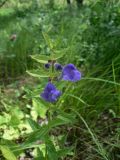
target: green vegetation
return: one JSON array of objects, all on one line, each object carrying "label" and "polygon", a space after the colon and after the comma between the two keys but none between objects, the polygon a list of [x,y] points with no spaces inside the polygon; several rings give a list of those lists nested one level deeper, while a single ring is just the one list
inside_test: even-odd
[{"label": "green vegetation", "polygon": [[[67,0],[47,0],[43,1],[39,0],[0,0],[0,89],[0,160],[14,160],[31,159],[40,160],[120,160],[120,68],[120,0],[96,0],[83,0],[83,2],[78,0],[71,1]],[[50,103],[43,100],[40,96],[48,82],[48,77],[57,78],[61,73],[53,70],[45,69],[44,65],[50,60],[54,60],[63,65],[73,63],[82,74],[80,81],[74,82],[70,82],[61,80],[57,81],[52,81],[56,87],[62,94],[58,100],[54,103]]]}]

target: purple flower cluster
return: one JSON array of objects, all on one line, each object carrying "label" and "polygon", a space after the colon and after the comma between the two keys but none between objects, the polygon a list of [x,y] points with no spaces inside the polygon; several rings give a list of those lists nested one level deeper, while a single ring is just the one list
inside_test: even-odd
[{"label": "purple flower cluster", "polygon": [[50,102],[54,102],[60,97],[61,93],[60,91],[56,89],[56,88],[53,84],[49,82],[46,86],[42,94],[41,95],[42,98],[46,101]]},{"label": "purple flower cluster", "polygon": [[[56,63],[54,65],[55,70],[58,71],[62,71],[60,78],[62,80],[68,81],[75,82],[79,81],[81,78],[81,74],[79,70],[77,70],[77,68],[72,64],[67,64],[66,66],[62,67],[60,64]],[[57,101],[57,99],[61,96],[61,92],[58,90],[56,88],[50,81],[46,86],[42,94],[41,95],[41,96],[45,101],[50,102],[52,103]],[[44,65],[46,66],[44,67],[48,69],[50,66],[49,62],[48,64]]]}]

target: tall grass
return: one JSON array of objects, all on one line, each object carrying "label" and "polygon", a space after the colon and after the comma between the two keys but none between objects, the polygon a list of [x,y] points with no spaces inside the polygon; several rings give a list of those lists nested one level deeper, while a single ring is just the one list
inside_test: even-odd
[{"label": "tall grass", "polygon": [[[36,3],[35,1],[29,1],[29,3],[25,2],[16,2],[12,1],[14,2],[8,2],[5,7],[3,7],[0,11],[0,21],[2,21],[1,25],[0,26],[0,78],[1,76],[0,81],[2,82],[15,79],[26,71],[27,67],[29,68],[33,67],[33,64],[30,59],[29,55],[36,53],[36,52],[39,53],[39,47],[41,39],[41,24],[39,19],[38,14],[35,9]],[[16,38],[13,40],[11,40],[12,35],[16,35]]]}]

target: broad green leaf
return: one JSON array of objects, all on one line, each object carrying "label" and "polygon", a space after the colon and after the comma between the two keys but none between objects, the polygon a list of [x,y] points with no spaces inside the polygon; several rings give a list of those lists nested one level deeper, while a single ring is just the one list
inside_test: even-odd
[{"label": "broad green leaf", "polygon": [[16,114],[15,116],[14,112],[11,117],[11,119],[9,123],[11,125],[14,127],[14,126],[18,126],[20,124],[20,120]]},{"label": "broad green leaf", "polygon": [[0,125],[5,124],[3,123],[8,123],[10,120],[10,115],[6,114],[3,116],[0,115]]},{"label": "broad green leaf", "polygon": [[11,113],[13,113],[20,119],[24,118],[24,114],[18,106],[14,106],[14,108],[11,107]]},{"label": "broad green leaf", "polygon": [[40,100],[34,98],[32,101],[33,103],[34,110],[36,111],[37,115],[38,115],[42,118],[45,118],[46,117],[46,113],[47,109],[46,106],[42,104]]},{"label": "broad green leaf", "polygon": [[11,117],[11,119],[9,123],[10,123],[10,125],[14,126],[18,126],[21,122],[21,120],[24,116],[23,112],[19,109],[21,108],[18,108],[16,105],[14,109],[12,107],[10,111]]},{"label": "broad green leaf", "polygon": [[0,146],[1,151],[4,157],[5,158],[7,159],[5,160],[17,160],[17,159],[12,151],[6,146]]}]

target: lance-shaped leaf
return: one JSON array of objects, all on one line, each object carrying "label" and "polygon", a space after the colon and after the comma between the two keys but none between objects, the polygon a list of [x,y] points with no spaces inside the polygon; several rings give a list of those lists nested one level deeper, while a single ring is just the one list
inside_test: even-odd
[{"label": "lance-shaped leaf", "polygon": [[48,56],[46,55],[41,55],[37,54],[35,55],[31,55],[31,58],[37,62],[40,63],[45,64],[49,62],[47,61],[57,60],[61,58],[65,55],[65,52],[60,53],[62,52],[60,51],[55,51],[55,52]]},{"label": "lance-shaped leaf", "polygon": [[1,149],[2,154],[4,157],[5,158],[7,159],[5,160],[17,160],[17,159],[13,152],[6,146],[0,146],[0,151]]},{"label": "lance-shaped leaf", "polygon": [[50,60],[50,56],[42,55],[37,54],[35,55],[31,55],[31,58],[36,61],[40,63],[41,63],[45,64],[49,62],[47,61]]},{"label": "lance-shaped leaf", "polygon": [[26,72],[33,77],[40,78],[50,77],[49,76],[49,74],[47,74],[43,71],[37,69],[35,70],[28,70],[30,71],[27,70]]},{"label": "lance-shaped leaf", "polygon": [[50,49],[53,49],[53,43],[48,35],[49,34],[47,34],[43,32],[42,33],[44,38],[46,42]]}]

